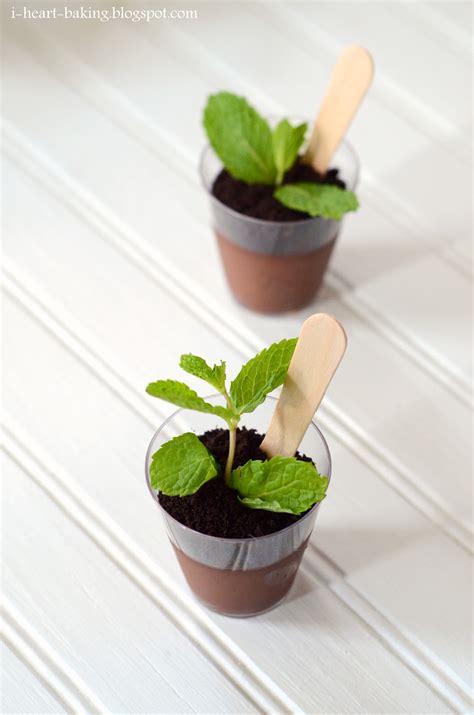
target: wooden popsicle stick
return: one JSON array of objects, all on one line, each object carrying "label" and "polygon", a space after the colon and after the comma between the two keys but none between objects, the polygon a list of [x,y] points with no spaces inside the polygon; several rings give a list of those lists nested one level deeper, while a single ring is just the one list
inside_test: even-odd
[{"label": "wooden popsicle stick", "polygon": [[333,155],[347,130],[372,81],[374,66],[372,58],[366,49],[356,46],[350,46],[341,53],[333,70],[326,93],[317,116],[303,161],[312,166],[315,170],[324,175],[328,168]]},{"label": "wooden popsicle stick", "polygon": [[313,315],[304,322],[270,426],[260,447],[270,458],[277,455],[286,456],[293,456],[297,450],[300,443],[345,352],[347,341],[346,335],[340,323],[333,317],[327,314],[322,313]]}]

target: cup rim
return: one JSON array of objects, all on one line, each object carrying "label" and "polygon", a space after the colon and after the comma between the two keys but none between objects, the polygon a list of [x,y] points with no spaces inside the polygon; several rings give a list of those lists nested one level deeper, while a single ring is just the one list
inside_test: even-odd
[{"label": "cup rim", "polygon": [[[278,226],[299,226],[304,223],[309,224],[320,221],[330,221],[341,222],[333,219],[325,219],[319,216],[290,221],[277,221],[257,218],[243,214],[231,208],[214,196],[206,184],[204,177],[204,171],[203,169],[205,157],[211,152],[218,158],[211,144],[208,141],[201,150],[198,167],[201,183],[203,187],[210,199],[232,215],[242,220],[258,226],[263,225],[267,226],[271,225]],[[360,173],[360,164],[358,156],[353,146],[347,139],[343,139],[340,143],[338,148],[342,146],[348,150],[352,157],[356,166],[356,171],[353,189],[357,186]]]},{"label": "cup rim", "polygon": [[[148,465],[151,460],[151,450],[156,437],[163,431],[169,422],[179,414],[183,412],[190,411],[188,408],[179,408],[168,416],[160,426],[154,433],[148,446],[145,458],[145,477],[148,490],[151,495],[153,500],[164,514],[166,519],[169,519],[182,529],[186,531],[197,535],[212,542],[222,542],[239,544],[269,539],[277,535],[281,535],[301,524],[312,515],[319,506],[323,500],[316,503],[311,508],[303,517],[281,530],[264,535],[255,537],[235,538],[221,537],[205,534],[183,524],[176,519],[163,508],[150,484]],[[326,439],[324,435],[317,425],[312,419],[308,428],[313,428],[319,436],[328,460],[329,467],[327,476],[329,485],[331,480],[332,466],[332,461],[331,454]],[[203,398],[206,400],[221,397],[220,393],[214,393]],[[267,395],[265,400],[277,402],[279,398]]]}]

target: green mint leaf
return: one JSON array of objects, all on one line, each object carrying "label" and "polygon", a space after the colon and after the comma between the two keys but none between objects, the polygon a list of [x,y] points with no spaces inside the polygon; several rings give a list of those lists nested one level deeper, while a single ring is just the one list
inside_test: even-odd
[{"label": "green mint leaf", "polygon": [[219,365],[209,366],[203,358],[190,353],[181,356],[180,363],[180,367],[189,373],[199,378],[204,380],[221,392],[225,391],[226,369],[226,364],[223,360]]},{"label": "green mint leaf", "polygon": [[235,178],[250,184],[274,184],[276,175],[272,149],[272,131],[267,121],[243,98],[228,92],[220,92],[209,97],[207,105],[204,111],[203,124],[212,147],[223,163],[228,172]]},{"label": "green mint leaf", "polygon": [[294,457],[285,457],[277,456],[267,461],[251,460],[243,466],[233,470],[231,475],[230,486],[238,491],[241,503],[251,508],[290,513],[297,515],[306,511],[312,506],[323,499],[326,494],[328,478],[320,475],[313,464],[299,460]]},{"label": "green mint leaf", "polygon": [[284,380],[298,339],[293,339],[285,339],[263,350],[245,364],[231,384],[230,389],[231,397],[237,410],[240,414],[244,412],[251,412],[263,402],[267,394],[282,384]]},{"label": "green mint leaf", "polygon": [[359,206],[356,195],[352,192],[334,185],[305,182],[291,184],[286,184],[275,189],[274,195],[281,203],[288,207],[308,214],[313,217],[318,216],[328,219],[340,220],[345,213],[356,210]]},{"label": "green mint leaf", "polygon": [[208,403],[184,383],[172,380],[160,380],[148,385],[146,389],[147,393],[158,398],[172,403],[180,407],[186,408],[206,413],[214,414],[222,418],[228,422],[234,418],[232,412],[223,406],[213,405]]},{"label": "green mint leaf", "polygon": [[286,119],[282,119],[273,131],[272,138],[273,152],[274,160],[277,171],[276,183],[281,184],[285,173],[294,163],[304,139],[308,124],[304,123],[294,127]]},{"label": "green mint leaf", "polygon": [[216,476],[219,470],[217,462],[194,433],[184,433],[163,444],[153,456],[150,468],[150,480],[152,488],[170,496],[184,496],[193,494],[205,483]]}]

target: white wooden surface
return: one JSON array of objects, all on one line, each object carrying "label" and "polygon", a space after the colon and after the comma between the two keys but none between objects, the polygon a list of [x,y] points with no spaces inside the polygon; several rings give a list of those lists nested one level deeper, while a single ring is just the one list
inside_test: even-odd
[{"label": "white wooden surface", "polygon": [[[473,7],[468,2],[267,3],[253,2],[187,3],[199,12],[196,20],[148,23],[10,20],[10,3],[4,3],[4,110],[3,169],[5,246],[4,267],[5,409],[3,516],[5,610],[2,713],[84,712],[89,713],[463,713],[471,711],[470,361],[471,351],[470,175],[470,31]],[[179,375],[178,356],[189,349],[213,359],[227,358],[231,370],[268,342],[295,334],[309,310],[278,317],[260,317],[237,307],[227,290],[208,222],[207,205],[195,171],[203,137],[199,118],[207,94],[221,87],[241,92],[266,112],[312,116],[339,48],[354,41],[369,47],[378,63],[375,83],[349,134],[362,159],[361,211],[348,219],[317,308],[334,313],[348,329],[349,350],[319,414],[335,459],[332,487],[289,600],[277,610],[250,620],[230,620],[204,611],[192,599],[175,562],[156,509],[144,486],[143,457],[151,434],[169,410],[143,394],[150,378]]]}]

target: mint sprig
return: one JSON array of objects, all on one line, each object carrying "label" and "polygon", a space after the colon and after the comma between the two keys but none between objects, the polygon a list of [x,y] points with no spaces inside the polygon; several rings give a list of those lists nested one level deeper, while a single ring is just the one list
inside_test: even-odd
[{"label": "mint sprig", "polygon": [[265,398],[267,394],[275,389],[283,383],[296,345],[296,339],[281,341],[263,350],[244,365],[228,390],[226,386],[226,363],[222,362],[211,367],[203,358],[189,353],[181,356],[180,365],[187,372],[209,383],[223,395],[226,406],[210,404],[183,382],[172,380],[159,380],[149,384],[146,389],[148,394],[181,407],[216,415],[225,420],[229,428],[229,448],[225,474],[226,482],[230,479],[235,451],[237,426],[243,413],[253,411]]},{"label": "mint sprig", "polygon": [[359,205],[356,195],[352,192],[334,185],[305,182],[289,184],[278,187],[273,194],[280,202],[289,208],[307,213],[311,216],[320,216],[327,219],[340,220],[345,213],[356,210]]},{"label": "mint sprig", "polygon": [[290,513],[297,515],[306,511],[317,502],[321,501],[326,493],[328,482],[327,477],[321,476],[313,464],[291,457],[276,456],[268,461],[253,460],[249,461],[243,466],[233,470],[229,485],[238,491],[240,501],[245,505],[251,508]]},{"label": "mint sprig", "polygon": [[[283,383],[296,346],[297,339],[285,339],[263,350],[245,364],[227,390],[225,361],[211,366],[201,357],[189,353],[181,356],[180,365],[185,371],[207,382],[221,393],[226,406],[210,404],[184,383],[173,380],[159,380],[149,384],[146,389],[149,394],[182,407],[216,415],[224,419],[229,426],[229,448],[224,475],[228,486],[237,490],[241,503],[250,508],[301,514],[325,496],[328,480],[320,475],[312,463],[304,462],[293,457],[274,457],[268,461],[252,460],[233,470],[237,426],[243,413],[252,412],[263,402],[267,394]],[[153,455],[150,470],[151,487],[169,496],[185,496],[195,493],[208,481],[219,475],[219,466],[215,459],[195,434],[188,432],[168,441]]]},{"label": "mint sprig", "polygon": [[295,163],[304,140],[307,127],[306,123],[293,127],[287,119],[282,119],[273,130],[266,119],[242,97],[228,92],[219,92],[209,97],[203,116],[203,124],[210,143],[226,169],[234,178],[249,184],[262,184],[276,187],[273,196],[285,206],[311,216],[340,220],[345,213],[356,210],[359,205],[354,193],[332,185],[306,182],[282,184],[286,173]]}]

